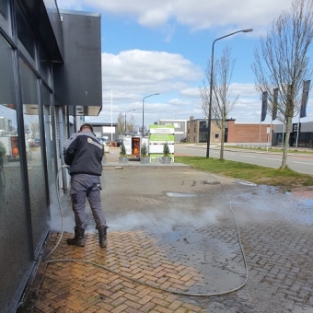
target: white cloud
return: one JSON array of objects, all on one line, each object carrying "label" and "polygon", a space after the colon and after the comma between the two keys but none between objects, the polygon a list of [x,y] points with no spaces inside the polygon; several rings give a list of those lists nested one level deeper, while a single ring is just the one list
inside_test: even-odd
[{"label": "white cloud", "polygon": [[[201,101],[199,91],[204,75],[203,70],[181,55],[162,51],[145,51],[137,49],[114,54],[102,53],[103,109],[100,118],[110,119],[108,112],[112,109],[114,116],[113,121],[117,120],[118,113],[133,109],[137,110],[128,114],[134,114],[139,125],[142,105],[142,97],[148,94],[160,93],[159,96],[147,99],[146,120],[151,123],[156,120],[173,118],[182,119],[187,119],[191,116],[202,119]],[[179,26],[184,25],[193,30],[206,29],[210,28],[222,34],[228,33],[234,30],[246,28],[255,28],[249,36],[259,35],[282,11],[289,8],[292,0],[244,0],[240,1],[226,0],[213,1],[201,0],[144,0],[116,0],[112,1],[94,0],[58,0],[59,8],[93,11],[137,21],[141,26],[158,28],[168,34],[168,42]],[[260,95],[256,92],[254,84],[243,84],[233,83],[230,87],[233,95],[240,95],[239,100],[230,115],[238,121],[255,122],[260,115],[261,104]],[[308,116],[312,116],[312,99],[308,106]],[[111,90],[113,95],[111,100]]]},{"label": "white cloud", "polygon": [[187,86],[190,82],[201,78],[203,74],[200,68],[178,54],[173,54],[165,52],[150,51],[134,50],[129,51],[124,51],[116,55],[108,53],[102,53],[102,76],[104,90],[115,90],[115,92],[139,93],[143,94],[150,93],[163,93],[171,91],[176,91]]},{"label": "white cloud", "polygon": [[120,52],[116,55],[109,53],[102,53],[102,74],[103,96],[103,109],[100,114],[100,118],[106,118],[106,122],[110,117],[108,112],[112,110],[114,116],[112,121],[116,121],[119,113],[123,113],[128,110],[135,109],[132,113],[140,125],[142,106],[142,100],[145,95],[159,93],[160,95],[152,97],[146,100],[145,120],[150,124],[159,119],[174,118],[185,119],[189,115],[189,111],[193,111],[195,107],[195,102],[199,104],[199,93],[197,93],[198,99],[191,99],[197,95],[180,94],[181,90],[185,90],[197,81],[202,79],[203,75],[203,71],[197,66],[179,54],[155,51],[132,50]]},{"label": "white cloud", "polygon": [[[145,95],[156,93],[161,93],[146,100],[145,109],[145,121],[150,124],[157,120],[164,119],[189,119],[191,115],[197,118],[203,118],[199,88],[204,74],[202,70],[180,55],[164,52],[152,51],[133,50],[129,51],[124,51],[116,55],[108,53],[102,53],[103,106],[103,110],[99,117],[103,120],[105,116],[107,123],[111,115],[107,113],[112,111],[114,116],[112,121],[116,121],[119,113],[123,113],[129,110],[136,110],[130,113],[134,116],[138,125],[140,126],[142,110],[142,100]],[[260,103],[258,94],[255,89],[254,84],[243,84],[233,83],[230,87],[233,95],[240,95],[239,101],[230,115],[238,121],[253,121],[255,114],[259,115],[260,107]]]},{"label": "white cloud", "polygon": [[[241,0],[238,4],[238,1],[228,0],[211,1],[203,0],[156,0],[135,0],[131,1],[127,0],[116,0],[112,1],[94,0],[58,0],[58,4],[60,8],[67,8],[80,9],[84,4],[95,11],[128,17],[136,20],[141,25],[148,27],[158,27],[166,24],[171,20],[175,20],[178,24],[186,25],[194,29],[205,29],[217,27],[221,28],[228,27],[232,24],[234,28],[247,28],[254,27],[260,29],[268,26],[282,11],[290,8],[292,0],[278,0],[274,1],[270,0]],[[259,32],[255,30],[254,35]]]}]

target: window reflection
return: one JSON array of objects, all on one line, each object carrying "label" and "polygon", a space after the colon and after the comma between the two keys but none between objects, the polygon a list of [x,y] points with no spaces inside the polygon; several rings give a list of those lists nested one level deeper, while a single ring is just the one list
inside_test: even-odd
[{"label": "window reflection", "polygon": [[8,0],[1,0],[0,3],[0,12],[2,16],[6,19],[7,19],[8,5]]},{"label": "window reflection", "polygon": [[46,222],[48,218],[47,202],[46,193],[46,189],[43,160],[43,141],[40,135],[41,131],[40,127],[41,121],[40,112],[38,102],[38,81],[36,76],[27,64],[20,58],[20,68],[22,92],[24,119],[24,127],[27,158],[27,163],[29,182],[29,186],[31,209],[31,216],[33,228],[33,239],[35,247],[42,240],[41,236],[44,234],[47,227]]},{"label": "window reflection", "polygon": [[45,140],[46,151],[47,159],[48,174],[48,178],[50,189],[50,191],[55,189],[54,185],[55,185],[56,170],[55,167],[56,162],[55,158],[54,143],[53,137],[52,118],[52,112],[50,103],[51,95],[50,91],[46,87],[42,86],[41,89],[42,101],[44,113]]},{"label": "window reflection", "polygon": [[[12,162],[15,161],[19,161],[19,157],[20,157],[18,141],[19,139],[17,131],[17,119],[15,103],[14,85],[13,68],[11,50],[9,46],[0,35],[0,69],[1,67],[0,76],[0,164],[1,168],[0,179],[0,185],[1,199],[0,203],[1,209],[5,209],[7,201],[3,200],[8,199],[14,194],[14,189],[21,191],[20,166],[20,162]],[[15,205],[19,205],[16,200],[11,206],[12,210],[14,210]],[[22,197],[20,197],[20,198],[22,202]]]},{"label": "window reflection", "polygon": [[40,71],[42,79],[44,79],[47,84],[49,85],[50,81],[49,69],[49,64],[48,59],[42,48],[40,48],[39,51],[40,67]]},{"label": "window reflection", "polygon": [[35,40],[31,29],[19,5],[16,0],[16,12],[17,28],[18,38],[30,55],[34,60],[35,52]]}]

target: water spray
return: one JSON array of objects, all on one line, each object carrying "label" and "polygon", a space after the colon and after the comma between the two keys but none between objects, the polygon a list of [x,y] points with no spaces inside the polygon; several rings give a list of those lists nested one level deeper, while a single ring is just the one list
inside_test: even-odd
[{"label": "water spray", "polygon": [[201,293],[193,294],[186,292],[182,292],[168,289],[157,286],[131,277],[118,272],[110,268],[100,264],[91,261],[87,261],[80,259],[47,259],[57,248],[62,239],[64,232],[64,214],[63,209],[61,203],[60,196],[59,183],[58,185],[60,171],[65,168],[69,168],[69,165],[63,165],[58,171],[56,179],[56,183],[57,195],[59,207],[61,218],[61,231],[57,242],[52,250],[43,258],[43,262],[48,263],[71,262],[82,263],[89,264],[107,271],[129,280],[137,284],[140,284],[150,288],[173,294],[182,296],[197,297],[201,297],[220,296],[234,292],[239,290],[244,287],[247,281],[249,276],[249,272],[245,255],[241,240],[239,228],[236,216],[231,204],[229,197],[224,187],[213,175],[207,173],[205,174],[209,175],[214,178],[215,182],[221,186],[227,198],[229,205],[231,211],[234,219],[237,231],[237,236],[241,253],[242,255],[246,273],[245,274],[245,278],[242,283],[238,286],[234,288],[228,290],[209,293]]}]

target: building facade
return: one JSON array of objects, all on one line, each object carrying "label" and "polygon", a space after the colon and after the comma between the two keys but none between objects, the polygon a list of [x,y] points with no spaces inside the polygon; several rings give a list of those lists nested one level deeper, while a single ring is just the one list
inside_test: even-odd
[{"label": "building facade", "polygon": [[258,123],[260,124],[240,123],[236,124],[234,119],[227,121],[227,141],[225,142],[232,143],[264,143],[271,142],[271,134],[274,129],[274,125],[266,124]]},{"label": "building facade", "polygon": [[[200,143],[207,142],[208,134],[208,120],[206,119],[195,119],[192,115],[187,123],[187,137],[186,135],[187,142],[196,143]],[[211,122],[210,139],[212,144],[221,142],[221,131],[217,126],[216,122],[213,119]]]},{"label": "building facade", "polygon": [[118,127],[117,123],[102,123],[96,122],[98,123],[88,122],[92,125],[95,135],[98,137],[105,137],[110,141],[116,141],[118,138]]},{"label": "building facade", "polygon": [[98,115],[102,107],[100,14],[68,11],[59,12],[55,0],[0,0],[0,189],[0,268],[1,273],[0,296],[0,312],[16,312],[25,287],[35,271],[41,257],[42,248],[49,233],[50,206],[55,197],[56,184],[60,185],[61,190],[67,188],[66,178],[55,181],[62,164],[62,147],[70,132],[69,117],[92,115]]},{"label": "building facade", "polygon": [[[313,148],[313,121],[309,121],[311,122],[299,123],[293,123],[292,125],[289,142],[289,146],[292,147],[300,147]],[[273,145],[278,146],[283,145],[286,135],[286,131],[285,126],[281,124],[276,124],[273,133]]]},{"label": "building facade", "polygon": [[186,137],[187,131],[187,120],[177,120],[163,119],[165,120],[160,120],[154,124],[159,125],[174,125],[174,141],[176,142],[180,142],[180,140]]},{"label": "building facade", "polygon": [[[248,124],[236,123],[234,119],[230,119],[226,121],[225,134],[224,143],[266,143],[271,140],[271,134],[274,128],[274,125],[262,124]],[[208,134],[208,119],[195,119],[191,117],[187,124],[187,142],[196,143],[207,142]],[[219,120],[211,120],[210,139],[210,144],[220,144],[221,142],[222,131],[219,127]]]},{"label": "building facade", "polygon": [[[252,143],[261,144],[268,143],[273,146],[283,146],[286,135],[285,125],[281,124],[271,124],[261,123],[257,124],[247,123],[238,123],[233,119],[229,119],[226,123],[225,135],[224,142],[232,144],[243,143]],[[297,123],[293,123],[292,125],[289,142],[289,147],[304,147],[313,148],[313,122]],[[208,123],[208,119],[195,119],[192,116],[187,123],[187,142],[196,143],[207,142]],[[212,119],[211,124],[210,140],[211,144],[220,144],[221,140],[221,130],[218,126],[218,121]]]}]

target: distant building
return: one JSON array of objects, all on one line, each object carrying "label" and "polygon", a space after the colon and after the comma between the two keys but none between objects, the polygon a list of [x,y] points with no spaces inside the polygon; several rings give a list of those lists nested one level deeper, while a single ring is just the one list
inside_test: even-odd
[{"label": "distant building", "polygon": [[270,124],[264,123],[236,123],[234,119],[230,119],[232,120],[227,120],[227,127],[226,125],[227,133],[227,143],[266,143],[271,141],[271,134],[275,126]]},{"label": "distant building", "polygon": [[[313,121],[309,122],[300,123],[299,126],[299,133],[298,130],[298,123],[293,123],[290,135],[289,145],[292,147],[298,146],[299,147],[308,147],[313,148]],[[273,145],[282,145],[285,139],[286,135],[286,130],[284,125],[282,124],[276,124],[274,129],[273,136]]]},{"label": "distant building", "polygon": [[117,124],[118,123],[98,123],[100,122],[94,123],[90,122],[90,123],[92,126],[97,137],[106,137],[109,139],[107,140],[115,141],[118,139]]},{"label": "distant building", "polygon": [[178,120],[162,119],[164,120],[160,120],[154,124],[159,125],[174,125],[175,133],[175,142],[180,142],[180,140],[186,137],[187,133],[187,120]]},{"label": "distant building", "polygon": [[[266,124],[250,124],[236,123],[234,119],[228,119],[226,122],[224,143],[267,143],[270,139],[267,132],[274,129],[274,126]],[[207,142],[208,134],[208,119],[195,119],[192,115],[187,124],[187,142],[196,143]],[[210,144],[220,144],[221,142],[222,131],[218,126],[218,120],[211,120],[210,139]]]},{"label": "distant building", "polygon": [[[284,143],[286,132],[283,124],[253,123],[236,123],[235,119],[228,119],[226,123],[224,143],[255,143],[260,144],[269,143],[274,146],[278,146]],[[299,147],[313,147],[313,120],[312,122],[299,123],[299,132],[297,131],[298,123],[293,123],[290,136],[289,146],[293,147],[297,145]],[[187,123],[187,142],[196,143],[207,142],[208,123],[208,119],[195,119],[191,116],[189,121]],[[212,119],[211,123],[210,140],[211,144],[220,144],[221,140],[221,129],[217,127],[218,121]]]}]

